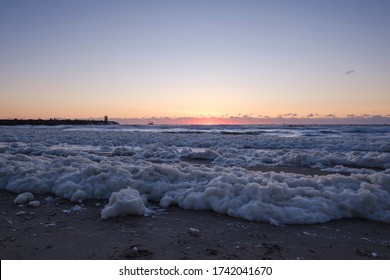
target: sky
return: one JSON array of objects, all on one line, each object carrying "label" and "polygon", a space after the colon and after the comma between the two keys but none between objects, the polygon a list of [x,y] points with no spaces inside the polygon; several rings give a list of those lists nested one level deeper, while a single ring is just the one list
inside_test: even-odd
[{"label": "sky", "polygon": [[0,0],[0,118],[101,118],[105,115],[125,123],[141,123],[151,120],[157,123],[219,123],[322,122],[341,122],[390,123],[390,1],[384,0],[271,1],[229,0],[138,0],[63,0]]}]

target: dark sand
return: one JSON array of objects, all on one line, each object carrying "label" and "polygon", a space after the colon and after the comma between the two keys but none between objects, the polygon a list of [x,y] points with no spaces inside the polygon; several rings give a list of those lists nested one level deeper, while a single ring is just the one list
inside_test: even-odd
[{"label": "dark sand", "polygon": [[[390,259],[390,225],[359,219],[346,219],[313,225],[288,225],[279,227],[264,223],[250,222],[207,211],[193,211],[171,208],[150,217],[128,216],[105,220],[100,219],[100,211],[108,201],[88,201],[83,204],[86,210],[67,213],[62,210],[68,210],[77,204],[59,198],[53,203],[45,203],[43,195],[34,197],[42,203],[40,207],[20,206],[12,204],[16,194],[0,191],[1,206],[0,221],[0,259],[158,259]],[[15,215],[20,211],[25,211],[26,214]]]}]

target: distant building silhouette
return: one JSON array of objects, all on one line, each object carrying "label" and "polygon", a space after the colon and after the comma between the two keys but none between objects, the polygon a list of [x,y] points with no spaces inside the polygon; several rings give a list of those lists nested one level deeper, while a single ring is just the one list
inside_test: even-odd
[{"label": "distant building silhouette", "polygon": [[108,116],[106,116],[108,115],[104,116],[104,122],[107,123],[108,123]]}]

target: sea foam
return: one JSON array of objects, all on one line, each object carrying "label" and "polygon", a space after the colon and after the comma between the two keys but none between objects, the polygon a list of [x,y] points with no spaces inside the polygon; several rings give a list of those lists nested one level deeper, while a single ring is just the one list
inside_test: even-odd
[{"label": "sea foam", "polygon": [[[120,215],[144,215],[151,212],[151,205],[156,203],[165,208],[175,205],[185,209],[209,210],[247,220],[268,222],[274,224],[296,224],[321,223],[336,219],[356,217],[390,223],[390,176],[389,133],[387,128],[373,128],[372,133],[366,128],[357,132],[350,127],[337,127],[334,133],[321,133],[324,127],[313,129],[308,136],[308,131],[292,131],[293,136],[283,131],[259,132],[260,128],[231,131],[223,127],[216,127],[202,131],[203,127],[196,127],[188,133],[184,129],[168,132],[163,128],[143,130],[139,129],[126,130],[126,125],[121,128],[79,127],[44,128],[0,127],[0,189],[21,193],[41,193],[51,194],[77,202],[92,199],[109,199],[108,203],[101,213],[103,219]],[[260,172],[257,167],[297,166],[327,170],[335,174],[310,176],[292,173]],[[29,197],[23,204],[34,198]]]}]

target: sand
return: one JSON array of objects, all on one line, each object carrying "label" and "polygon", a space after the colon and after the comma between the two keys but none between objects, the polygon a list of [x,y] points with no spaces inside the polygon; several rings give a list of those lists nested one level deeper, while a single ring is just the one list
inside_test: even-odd
[{"label": "sand", "polygon": [[[0,195],[1,210],[0,217],[0,256],[2,260],[23,259],[38,259],[42,260],[57,259],[61,260],[74,259],[231,259],[390,259],[390,225],[361,219],[343,219],[322,224],[274,226],[266,223],[250,222],[207,211],[191,211],[173,207],[166,210],[159,209],[153,216],[127,216],[104,220],[100,219],[100,213],[107,201],[87,201],[80,205],[60,198],[50,203],[44,200],[49,195],[35,195],[35,199],[42,203],[38,207],[14,205],[13,201],[17,195],[1,190]],[[79,211],[68,211],[76,205],[84,207]]]}]

